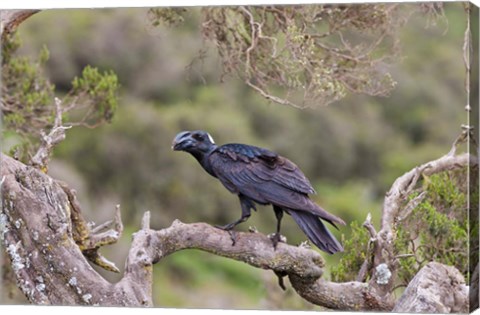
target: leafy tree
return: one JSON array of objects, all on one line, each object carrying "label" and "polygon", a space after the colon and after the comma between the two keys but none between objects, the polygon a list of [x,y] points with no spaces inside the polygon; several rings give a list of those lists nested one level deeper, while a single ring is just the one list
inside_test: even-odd
[{"label": "leafy tree", "polygon": [[[13,148],[13,155],[26,163],[40,145],[41,141],[45,139],[47,131],[53,131],[55,127],[69,128],[73,126],[82,126],[93,128],[103,123],[111,121],[117,105],[117,95],[118,83],[116,75],[111,71],[101,73],[98,69],[88,66],[83,71],[81,76],[73,78],[71,90],[61,100],[55,101],[55,87],[46,77],[43,72],[43,66],[49,59],[49,50],[44,46],[36,61],[15,54],[20,46],[19,38],[13,34],[9,34],[2,42],[2,113],[5,126],[4,131],[14,132],[23,139],[21,144]],[[55,122],[57,115],[61,118],[61,122]]]},{"label": "leafy tree", "polygon": [[[326,105],[345,97],[348,92],[387,96],[396,83],[388,71],[389,64],[393,63],[399,56],[398,30],[407,20],[409,15],[419,8],[432,17],[442,15],[442,7],[437,4],[422,4],[418,6],[406,6],[397,4],[323,5],[208,7],[203,9],[202,33],[206,39],[214,42],[223,65],[223,77],[234,73],[249,86],[269,100],[282,104],[303,107]],[[152,25],[176,25],[184,21],[185,9],[157,8],[149,10]]]}]

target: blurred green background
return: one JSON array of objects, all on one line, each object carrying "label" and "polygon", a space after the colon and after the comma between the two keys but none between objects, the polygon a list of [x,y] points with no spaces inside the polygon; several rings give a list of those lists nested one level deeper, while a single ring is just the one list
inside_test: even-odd
[{"label": "blurred green background", "polygon": [[[446,153],[459,133],[461,124],[466,123],[464,82],[465,74],[462,51],[466,17],[461,3],[445,3],[446,20],[440,19],[433,26],[423,14],[415,13],[401,31],[402,57],[390,70],[398,85],[388,98],[351,95],[329,106],[302,110],[270,103],[234,78],[221,82],[221,65],[211,44],[202,40],[200,29],[201,18],[199,8],[189,8],[184,23],[174,27],[152,27],[147,20],[147,9],[89,9],[44,11],[29,18],[18,30],[22,43],[21,54],[34,56],[45,45],[51,52],[46,71],[59,93],[69,90],[71,79],[89,65],[117,73],[121,86],[119,107],[112,123],[93,130],[77,128],[67,131],[67,140],[56,148],[48,173],[55,178],[64,180],[77,191],[85,215],[89,220],[100,223],[112,217],[116,204],[121,204],[125,231],[120,243],[101,250],[122,269],[132,235],[139,227],[141,215],[147,210],[152,211],[152,228],[159,229],[169,226],[175,218],[187,223],[199,221],[223,225],[240,217],[239,200],[205,172],[191,156],[170,150],[171,142],[176,133],[183,130],[203,129],[209,131],[217,143],[240,142],[269,148],[294,161],[310,179],[318,194],[312,197],[324,208],[350,222],[362,222],[370,211],[378,227],[383,197],[395,179],[413,167]],[[290,287],[283,293],[273,272],[256,269],[245,264],[193,250],[174,253],[154,267],[154,304],[163,307],[260,309],[321,309],[302,300]],[[276,219],[270,207],[262,207],[237,229],[244,231],[251,225],[266,234],[274,232]],[[281,229],[290,244],[298,244],[306,239],[292,219],[285,218]],[[322,254],[330,265],[335,265],[343,255]],[[349,226],[333,232],[340,239],[349,237]],[[99,271],[112,282],[120,280],[118,275]],[[199,51],[206,49],[206,58],[198,59]]]}]

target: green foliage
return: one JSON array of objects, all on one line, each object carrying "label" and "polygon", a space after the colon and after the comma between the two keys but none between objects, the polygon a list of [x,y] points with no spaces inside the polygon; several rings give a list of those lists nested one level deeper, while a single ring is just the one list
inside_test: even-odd
[{"label": "green foliage", "polygon": [[331,277],[333,282],[341,282],[354,281],[363,263],[364,263],[368,253],[367,251],[368,247],[369,237],[367,230],[363,227],[359,225],[357,221],[354,221],[350,224],[351,234],[349,238],[342,240],[344,247],[344,254],[339,264],[331,267]]},{"label": "green foliage", "polygon": [[[450,172],[445,172],[424,178],[422,189],[426,192],[425,198],[404,221],[397,222],[395,248],[397,255],[404,255],[399,259],[398,280],[398,285],[406,285],[424,265],[431,261],[436,261],[448,265],[454,266],[463,273],[468,282],[469,273],[468,254],[468,225],[466,174],[466,169],[460,171]],[[360,226],[355,220],[351,225],[351,236],[344,241],[345,252],[339,264],[331,268],[331,273],[333,281],[353,281],[358,273],[366,257],[369,237],[366,229]],[[412,199],[417,196],[417,192],[408,197]]]},{"label": "green foliage", "polygon": [[81,77],[75,77],[72,83],[72,97],[77,98],[82,97],[84,101],[89,102],[90,104],[88,111],[92,113],[82,119],[86,124],[97,124],[100,122],[110,122],[117,107],[117,95],[116,95],[119,85],[116,74],[112,70],[102,73],[96,68],[90,66],[86,66],[83,71]]},{"label": "green foliage", "polygon": [[[408,218],[398,224],[395,246],[398,254],[412,254],[413,256],[400,259],[400,267],[399,278],[400,284],[407,284],[416,273],[428,262],[435,261],[448,265],[454,266],[463,273],[467,280],[469,276],[468,253],[468,221],[466,175],[466,170],[440,173],[424,179],[423,188],[426,193],[426,197],[412,212]],[[415,197],[414,193],[411,198]]]},{"label": "green foliage", "polygon": [[[400,267],[398,277],[399,285],[406,285],[421,268],[430,261],[435,261],[454,266],[463,273],[467,281],[470,274],[468,260],[468,244],[469,236],[467,200],[467,169],[443,173],[424,178],[423,189],[426,193],[426,197],[412,212],[404,221],[398,223],[395,247],[397,254],[408,254],[399,260]],[[416,197],[419,193],[413,193],[409,199]]]},{"label": "green foliage", "polygon": [[43,72],[43,67],[48,59],[48,50],[44,46],[36,60],[16,55],[16,52],[20,46],[20,41],[18,37],[13,34],[2,43],[2,112],[3,116],[4,130],[11,130],[16,132],[21,136],[30,139],[38,137],[40,130],[49,127],[53,121],[54,117],[53,107],[54,87],[45,76]]},{"label": "green foliage", "polygon": [[183,14],[188,10],[180,7],[178,8],[174,7],[170,8],[165,7],[163,8],[153,8],[149,9],[148,13],[148,17],[153,26],[165,25],[169,27],[177,26],[185,21]]},{"label": "green foliage", "polygon": [[[49,59],[50,53],[45,44],[41,49],[36,61],[27,57],[19,56],[18,51],[21,45],[18,37],[14,33],[2,43],[2,110],[4,127],[3,132],[13,131],[17,137],[17,142],[10,147],[10,153],[26,163],[39,145],[41,132],[49,132],[59,109],[64,119],[64,125],[83,125],[89,127],[94,127],[104,122],[110,122],[117,107],[117,91],[119,87],[116,75],[111,71],[101,73],[95,68],[88,66],[84,69],[81,77],[75,77],[72,83],[72,89],[65,98],[60,109],[56,108],[54,100],[55,87],[45,75],[43,69]],[[73,119],[66,119],[68,112]]]}]

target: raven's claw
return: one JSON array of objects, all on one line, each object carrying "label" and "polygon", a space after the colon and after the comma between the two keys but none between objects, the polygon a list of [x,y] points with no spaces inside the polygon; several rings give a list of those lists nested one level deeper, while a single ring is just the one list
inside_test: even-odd
[{"label": "raven's claw", "polygon": [[229,234],[232,241],[232,245],[233,247],[236,243],[237,236],[235,231],[232,230],[235,225],[229,224],[222,226],[215,225],[216,228],[226,231]]},{"label": "raven's claw", "polygon": [[286,237],[278,233],[268,235],[268,236],[271,240],[273,244],[274,250],[276,250],[279,242],[286,242]]},{"label": "raven's claw", "polygon": [[229,230],[226,232],[228,232],[232,241],[232,246],[234,246],[236,244],[237,236],[236,232],[233,230]]},{"label": "raven's claw", "polygon": [[228,231],[232,230],[235,225],[231,223],[230,224],[222,225],[224,226],[219,225],[215,225],[216,228],[226,231]]}]

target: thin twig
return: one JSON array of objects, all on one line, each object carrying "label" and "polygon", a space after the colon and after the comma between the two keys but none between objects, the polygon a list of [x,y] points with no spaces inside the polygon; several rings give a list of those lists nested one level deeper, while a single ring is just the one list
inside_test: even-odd
[{"label": "thin twig", "polygon": [[149,230],[150,228],[150,211],[146,211],[143,216],[142,218],[141,227],[142,230]]},{"label": "thin twig", "polygon": [[371,239],[376,239],[377,235],[377,233],[374,226],[373,225],[371,219],[371,213],[368,213],[367,217],[364,223],[363,222],[363,227],[365,227],[368,231],[370,235]]}]

